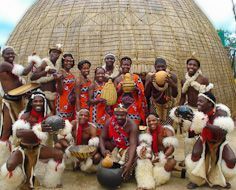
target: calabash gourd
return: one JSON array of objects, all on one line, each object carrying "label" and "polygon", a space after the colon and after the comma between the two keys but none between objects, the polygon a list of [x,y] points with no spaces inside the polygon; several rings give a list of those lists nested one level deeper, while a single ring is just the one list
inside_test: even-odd
[{"label": "calabash gourd", "polygon": [[112,105],[116,104],[117,98],[117,92],[115,87],[111,79],[109,79],[107,83],[104,86],[101,92],[101,98],[102,98],[106,100],[107,100],[107,105]]},{"label": "calabash gourd", "polygon": [[104,168],[111,168],[113,165],[113,161],[111,157],[111,155],[107,154],[106,156],[102,161],[102,163],[101,163]]},{"label": "calabash gourd", "polygon": [[128,93],[133,91],[135,87],[135,85],[134,81],[133,81],[130,73],[126,73],[124,76],[123,85],[122,83],[122,88],[125,93]]},{"label": "calabash gourd", "polygon": [[158,86],[163,86],[165,83],[166,78],[168,75],[169,74],[165,71],[158,71],[155,75],[155,80]]}]

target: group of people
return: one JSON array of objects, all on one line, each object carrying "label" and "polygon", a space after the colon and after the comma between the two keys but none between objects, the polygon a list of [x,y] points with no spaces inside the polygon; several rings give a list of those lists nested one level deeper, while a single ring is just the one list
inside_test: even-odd
[{"label": "group of people", "polygon": [[[190,182],[187,188],[192,189],[205,184],[230,188],[229,180],[236,175],[236,158],[226,139],[227,134],[234,130],[234,124],[228,107],[222,104],[216,104],[216,99],[211,91],[213,86],[201,72],[199,59],[193,55],[186,61],[187,73],[181,83],[181,89],[180,102],[175,102],[178,95],[178,85],[177,76],[167,68],[167,61],[163,58],[157,57],[154,64],[155,72],[149,73],[145,77],[131,73],[132,59],[126,56],[121,58],[119,66],[115,64],[116,60],[115,54],[107,53],[104,58],[104,65],[95,69],[93,81],[89,78],[91,62],[84,59],[77,64],[79,72],[77,77],[70,71],[76,64],[72,54],[66,53],[62,55],[61,64],[57,65],[58,60],[63,52],[61,44],[49,49],[49,57],[42,59],[36,55],[29,56],[27,68],[15,63],[14,60],[16,55],[12,47],[5,47],[2,52],[3,61],[0,65],[0,91],[2,98],[2,109],[0,125],[0,177],[0,189],[33,189],[37,181],[46,187],[60,187],[62,183],[61,179],[65,166],[65,162],[69,160],[74,163],[74,167],[87,172],[94,172],[103,157],[110,155],[114,162],[118,162],[123,168],[122,177],[126,181],[135,173],[138,189],[152,189],[167,182],[177,163],[173,155],[178,143],[172,124],[176,123],[187,132],[185,152],[185,161],[181,165],[186,168]],[[8,92],[22,86],[24,82],[23,76],[29,75],[30,82],[39,84],[39,89],[32,91],[25,104],[23,95],[9,95]],[[88,159],[74,159],[70,152],[70,146],[87,145],[97,147]],[[106,84],[111,79],[117,92],[117,100],[114,105],[110,105],[106,99],[102,98],[102,92]],[[58,131],[55,138],[54,130],[45,121],[50,115],[57,115],[64,119],[63,128]],[[158,85],[154,74],[164,70],[167,74],[164,85]],[[124,90],[124,80],[128,72],[135,87],[128,92]],[[179,110],[183,105],[189,109],[188,117]]]}]

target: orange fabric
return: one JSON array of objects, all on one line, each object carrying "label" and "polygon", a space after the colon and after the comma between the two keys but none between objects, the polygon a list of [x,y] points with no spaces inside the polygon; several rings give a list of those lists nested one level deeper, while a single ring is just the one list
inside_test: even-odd
[{"label": "orange fabric", "polygon": [[88,102],[89,98],[88,89],[91,84],[91,81],[90,80],[86,82],[81,84],[81,88],[80,99],[80,108],[83,109],[88,109],[89,111],[89,107]]},{"label": "orange fabric", "polygon": [[[128,117],[134,121],[138,126],[142,120],[144,125],[145,123],[145,122],[147,106],[146,98],[144,92],[144,87],[140,77],[138,75],[134,74],[132,74],[132,78],[135,83],[135,85],[138,89],[138,91],[135,91],[131,92],[133,99],[134,97],[134,101],[127,109],[128,113]],[[124,99],[123,100],[125,93],[122,93],[118,98],[117,104],[123,103]],[[117,88],[118,90],[122,87],[121,84],[123,81],[123,80],[118,84]]]},{"label": "orange fabric", "polygon": [[68,73],[66,77],[63,80],[63,91],[61,95],[58,93],[57,92],[56,105],[56,114],[63,118],[63,119],[67,119],[70,121],[72,121],[75,117],[75,89],[74,91],[75,83],[75,77],[72,73]]},{"label": "orange fabric", "polygon": [[[109,115],[106,111],[106,104],[102,103],[98,103],[98,104],[90,106],[90,121],[95,124],[98,128],[103,128],[104,125],[106,121],[110,116]],[[93,99],[99,99],[101,96],[101,92],[104,86],[105,85],[100,86],[96,84],[95,87],[93,94]]]}]

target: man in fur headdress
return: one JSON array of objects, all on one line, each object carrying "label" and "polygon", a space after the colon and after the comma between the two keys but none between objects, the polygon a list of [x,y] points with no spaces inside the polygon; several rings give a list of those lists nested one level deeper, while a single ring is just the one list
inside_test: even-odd
[{"label": "man in fur headdress", "polygon": [[107,82],[110,77],[113,81],[114,81],[116,77],[118,77],[120,74],[118,66],[115,63],[115,55],[111,53],[107,53],[104,58],[105,64],[102,66],[105,70],[105,75]]},{"label": "man in fur headdress", "polygon": [[232,132],[234,129],[234,123],[231,117],[230,111],[228,107],[222,104],[217,104],[214,95],[210,92],[206,92],[198,94],[198,99],[197,103],[198,107],[198,111],[194,113],[194,116],[192,120],[191,128],[195,133],[200,135],[193,148],[192,153],[187,156],[185,160],[186,167],[190,182],[187,187],[189,189],[193,189],[204,184],[208,184],[211,188],[212,187],[218,186],[226,188],[230,188],[231,186],[229,182],[236,174],[236,159],[235,155],[233,151],[230,147],[226,138],[228,133]]},{"label": "man in fur headdress", "polygon": [[12,96],[8,95],[9,91],[14,89],[23,85],[24,82],[22,76],[26,76],[31,70],[35,62],[30,62],[28,66],[24,68],[22,65],[14,63],[15,57],[16,55],[14,49],[11,47],[7,47],[2,50],[2,56],[4,60],[0,65],[0,95],[2,98],[2,111],[0,121],[0,156],[1,154],[0,161],[0,166],[5,162],[10,153],[10,148],[11,146],[8,140],[11,135],[12,129],[12,125],[16,120],[19,114],[23,109],[23,105],[22,96]]},{"label": "man in fur headdress", "polygon": [[[155,73],[148,73],[146,77],[145,90],[145,95],[148,102],[148,106],[150,114],[152,114],[156,115],[160,118],[160,122],[163,124],[171,124],[172,120],[168,117],[168,113],[170,109],[174,106],[174,98],[176,98],[178,94],[177,85],[177,78],[175,74],[171,72],[168,72],[168,76],[166,77],[164,86],[158,86],[155,80]],[[167,71],[167,64],[165,59],[158,57],[160,58],[156,58],[155,63],[155,68],[156,72],[161,71]]]},{"label": "man in fur headdress", "polygon": [[16,147],[13,151],[5,164],[1,167],[0,172],[0,189],[3,190],[28,189],[34,189],[34,179],[36,171],[36,165],[39,159],[49,159],[43,179],[41,183],[47,187],[57,187],[62,185],[61,177],[64,170],[63,151],[42,145],[48,138],[47,132],[51,129],[42,126],[42,121],[46,118],[47,114],[47,101],[44,94],[37,91],[32,94],[30,99],[24,111],[17,121],[13,125],[13,140],[15,143]]},{"label": "man in fur headdress", "polygon": [[139,135],[139,145],[137,148],[137,153],[138,157],[136,171],[136,178],[139,189],[155,189],[155,187],[166,183],[170,179],[171,173],[175,166],[176,162],[172,155],[175,149],[178,145],[178,141],[174,134],[174,129],[170,125],[166,125],[162,126],[159,122],[157,117],[153,115],[149,115],[147,118],[148,129],[147,132]]},{"label": "man in fur headdress", "polygon": [[[97,135],[97,128],[93,123],[89,122],[89,111],[86,109],[81,109],[77,114],[78,119],[73,120],[71,123],[71,127],[68,127],[63,130],[58,136],[58,140],[59,140],[55,146],[56,147],[64,151],[68,159],[70,159],[72,155],[71,154],[69,150],[71,146],[83,145],[87,145],[91,146],[98,147],[99,143],[99,139]],[[95,172],[99,163],[101,159],[101,155],[98,151],[98,149],[96,149],[92,154],[91,152],[91,156],[86,159],[84,159],[76,160],[76,168],[78,163],[80,165],[79,166],[82,171],[90,173],[91,172]]]},{"label": "man in fur headdress", "polygon": [[47,58],[42,59],[42,61],[37,65],[35,66],[37,67],[33,72],[31,77],[31,81],[37,83],[41,84],[41,89],[44,93],[49,101],[50,104],[49,104],[51,111],[54,116],[55,112],[55,101],[54,103],[56,96],[56,80],[61,80],[62,78],[62,74],[58,73],[58,69],[56,63],[59,57],[62,52],[62,45],[60,44],[56,44],[55,47],[50,48],[49,51],[49,57]]}]

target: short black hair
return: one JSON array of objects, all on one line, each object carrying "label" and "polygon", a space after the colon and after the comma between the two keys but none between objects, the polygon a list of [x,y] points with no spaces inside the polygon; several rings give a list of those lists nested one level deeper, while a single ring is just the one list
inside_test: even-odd
[{"label": "short black hair", "polygon": [[75,62],[73,57],[72,54],[68,53],[67,53],[63,55],[61,61],[61,65],[63,69],[64,67],[64,61],[65,57],[71,57],[73,60],[73,66],[71,67],[73,67]]},{"label": "short black hair", "polygon": [[81,70],[82,69],[84,64],[88,64],[89,66],[90,67],[91,67],[91,63],[87,60],[83,60],[79,62],[78,65],[78,69]]},{"label": "short black hair", "polygon": [[156,58],[155,61],[155,65],[160,64],[158,63],[162,63],[166,65],[166,63],[165,59],[161,58]]},{"label": "short black hair", "polygon": [[194,60],[197,62],[199,69],[200,67],[200,61],[196,59],[192,58],[189,58],[186,62],[187,66],[189,62],[189,61]]},{"label": "short black hair", "polygon": [[121,58],[120,62],[122,65],[123,61],[128,60],[129,60],[132,65],[132,61],[130,57],[126,56],[125,56]]},{"label": "short black hair", "polygon": [[96,74],[98,69],[101,69],[105,71],[103,72],[106,72],[104,68],[100,66],[95,69],[95,74]]}]

